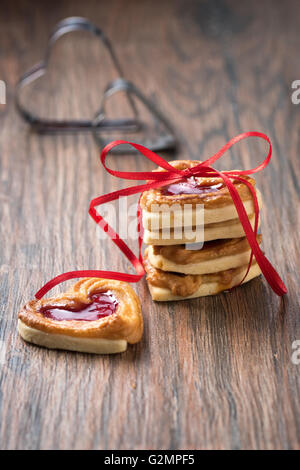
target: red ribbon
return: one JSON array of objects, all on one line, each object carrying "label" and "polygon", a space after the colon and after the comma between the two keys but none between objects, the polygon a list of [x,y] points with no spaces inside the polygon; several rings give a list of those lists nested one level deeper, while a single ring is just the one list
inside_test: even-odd
[{"label": "red ribbon", "polygon": [[[256,239],[257,235],[259,210],[255,188],[242,176],[256,173],[264,169],[268,164],[271,158],[272,150],[271,142],[265,134],[258,132],[245,132],[234,137],[213,156],[194,167],[180,170],[173,167],[161,157],[141,145],[121,140],[113,141],[102,150],[100,159],[107,172],[119,178],[133,180],[148,180],[145,184],[135,186],[116,191],[93,199],[90,204],[89,213],[94,220],[109,236],[135,268],[136,274],[130,274],[111,271],[93,270],[73,271],[62,274],[47,282],[36,294],[36,298],[40,299],[51,289],[58,284],[70,279],[85,277],[98,277],[129,282],[138,282],[145,274],[141,250],[142,240],[141,210],[139,204],[137,213],[138,231],[138,241],[139,253],[137,257],[97,211],[96,206],[127,196],[168,185],[189,177],[220,177],[228,189],[237,210],[238,215],[251,248],[251,254],[247,271],[244,277],[248,274],[254,256],[267,281],[276,294],[280,296],[285,294],[287,290],[279,275],[262,252]],[[215,162],[236,143],[248,137],[258,137],[268,142],[269,146],[268,155],[260,165],[250,170],[219,171],[210,166]],[[106,166],[106,158],[111,149],[121,144],[129,144],[151,161],[165,170],[161,172],[127,172],[112,170]],[[252,228],[242,201],[237,190],[231,180],[238,180],[247,186],[252,194],[255,212],[255,219],[254,230]]]}]

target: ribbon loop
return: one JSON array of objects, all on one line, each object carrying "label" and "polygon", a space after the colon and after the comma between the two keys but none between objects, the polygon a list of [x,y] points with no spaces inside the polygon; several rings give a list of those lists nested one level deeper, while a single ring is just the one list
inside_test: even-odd
[{"label": "ribbon loop", "polygon": [[[262,252],[257,242],[257,236],[259,212],[259,208],[255,189],[244,176],[256,173],[264,169],[270,161],[272,153],[272,148],[270,140],[265,134],[258,132],[245,132],[234,137],[213,156],[193,167],[182,170],[176,169],[161,157],[152,151],[141,145],[121,140],[114,141],[104,147],[100,157],[102,164],[108,173],[119,178],[133,180],[148,180],[145,184],[130,187],[97,197],[91,201],[89,211],[91,217],[108,235],[134,267],[136,274],[129,274],[117,272],[93,270],[67,272],[60,275],[50,281],[35,294],[38,300],[56,285],[66,280],[78,277],[98,277],[107,278],[130,282],[138,282],[145,274],[141,250],[143,233],[141,218],[141,209],[139,205],[137,213],[138,245],[139,252],[137,257],[97,211],[95,207],[122,197],[144,192],[150,189],[159,188],[192,176],[203,177],[220,177],[228,189],[236,208],[238,215],[251,249],[251,254],[247,271],[242,282],[248,274],[254,256],[261,270],[270,286],[277,295],[281,296],[287,293],[287,289],[277,272]],[[227,150],[240,141],[249,137],[255,137],[265,140],[269,145],[268,154],[264,161],[256,167],[249,170],[221,171],[214,169],[211,165],[224,155]],[[165,171],[145,172],[131,172],[112,170],[106,164],[106,158],[111,149],[121,144],[126,144],[132,146],[142,155],[163,169]],[[246,185],[250,191],[253,199],[255,215],[254,230],[252,228],[239,193],[231,180],[237,180]]]}]

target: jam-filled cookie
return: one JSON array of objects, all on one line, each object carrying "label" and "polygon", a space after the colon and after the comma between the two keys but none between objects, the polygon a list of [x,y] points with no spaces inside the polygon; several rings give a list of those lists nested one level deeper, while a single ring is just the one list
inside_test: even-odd
[{"label": "jam-filled cookie", "polygon": [[243,280],[248,267],[248,263],[239,267],[209,274],[196,275],[175,273],[175,272],[164,271],[153,266],[149,261],[148,254],[149,248],[145,250],[144,264],[147,275],[146,279],[148,284],[152,299],[156,301],[162,301],[181,300],[217,294],[221,292],[229,289],[237,285],[241,282],[245,283],[260,275],[261,271],[258,265],[254,259],[246,278]]},{"label": "jam-filled cookie", "polygon": [[[183,181],[168,185],[161,188],[148,190],[143,193],[140,202],[143,214],[144,240],[146,244],[169,244],[166,236],[164,243],[159,243],[162,238],[160,231],[164,229],[171,228],[170,244],[176,244],[172,229],[184,226],[186,230],[204,224],[204,241],[222,238],[242,237],[244,233],[236,209],[229,191],[221,178],[197,177],[192,176]],[[232,181],[244,205],[245,209],[252,224],[254,220],[254,205],[251,191],[246,185],[236,179]],[[182,170],[198,165],[201,161],[179,160],[169,163],[175,168]],[[256,192],[259,208],[262,204],[261,195],[256,188],[256,181],[246,175],[244,178],[252,185]],[[199,220],[197,209],[200,205],[203,210],[203,219]],[[186,243],[193,243],[200,240],[191,239],[188,232]]]},{"label": "jam-filled cookie", "polygon": [[49,348],[60,349],[100,354],[116,353],[125,351],[128,343],[132,344],[140,341],[143,331],[143,321],[140,302],[138,297],[129,284],[120,281],[95,278],[84,278],[74,284],[72,288],[65,293],[46,299],[30,301],[19,311],[18,330],[23,339],[32,343]]},{"label": "jam-filled cookie", "polygon": [[[239,267],[248,264],[250,258],[251,250],[246,236],[240,238],[236,238],[220,240],[214,240],[209,242],[205,242],[199,249],[194,245],[149,246],[147,251],[149,260],[153,267],[166,271],[182,273],[183,274],[209,274]],[[257,239],[259,245],[262,240],[262,236],[258,234]]]}]

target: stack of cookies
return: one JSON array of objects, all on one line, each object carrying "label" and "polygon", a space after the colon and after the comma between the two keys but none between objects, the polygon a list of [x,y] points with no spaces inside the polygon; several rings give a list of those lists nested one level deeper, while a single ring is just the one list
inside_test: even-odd
[{"label": "stack of cookies", "polygon": [[[143,214],[144,241],[148,246],[145,251],[144,262],[149,287],[153,300],[162,301],[186,299],[215,294],[257,277],[261,272],[254,258],[247,277],[243,280],[247,270],[251,251],[229,191],[220,178],[189,177],[185,180],[159,189],[152,189],[143,193],[140,201]],[[242,200],[250,222],[253,228],[255,219],[254,206],[251,192],[245,184],[232,180]],[[169,163],[174,167],[181,170],[198,165],[201,161],[179,160]],[[255,179],[246,177],[256,191],[259,207],[261,207],[261,195],[255,187]],[[261,234],[256,240],[261,244]]]}]

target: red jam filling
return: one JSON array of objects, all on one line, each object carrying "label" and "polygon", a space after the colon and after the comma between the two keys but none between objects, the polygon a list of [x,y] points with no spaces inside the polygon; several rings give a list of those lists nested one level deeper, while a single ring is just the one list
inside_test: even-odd
[{"label": "red jam filling", "polygon": [[175,183],[165,187],[161,190],[164,195],[170,195],[191,194],[202,194],[216,192],[224,186],[222,182],[216,184],[208,185],[199,183],[192,177],[187,179],[187,181],[183,181],[178,183]]},{"label": "red jam filling", "polygon": [[104,317],[114,314],[119,304],[119,302],[111,291],[107,291],[101,293],[95,294],[90,297],[92,301],[90,304],[75,308],[66,308],[58,306],[53,308],[45,307],[41,309],[41,313],[47,318],[58,321],[69,320],[89,321],[93,321],[98,320]]}]

